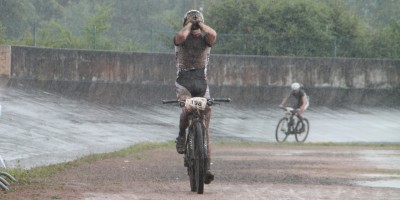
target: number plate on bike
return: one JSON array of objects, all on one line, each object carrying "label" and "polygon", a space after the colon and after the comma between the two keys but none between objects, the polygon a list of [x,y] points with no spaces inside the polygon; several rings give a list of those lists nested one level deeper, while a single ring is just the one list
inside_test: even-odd
[{"label": "number plate on bike", "polygon": [[195,97],[187,99],[186,98],[185,106],[190,107],[188,108],[193,108],[201,110],[204,110],[206,107],[207,103],[207,99],[202,97]]}]

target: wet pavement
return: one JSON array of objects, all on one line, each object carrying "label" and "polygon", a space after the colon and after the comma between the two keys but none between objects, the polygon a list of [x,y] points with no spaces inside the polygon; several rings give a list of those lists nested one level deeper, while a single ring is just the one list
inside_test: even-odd
[{"label": "wet pavement", "polygon": [[[59,95],[38,90],[27,90],[3,87],[0,90],[0,103],[2,107],[2,114],[0,118],[0,132],[2,136],[0,143],[0,154],[10,168],[16,167],[27,168],[40,165],[45,165],[72,160],[88,154],[114,151],[141,142],[161,142],[174,140],[177,135],[180,107],[160,104],[133,107],[102,105],[85,101],[65,98]],[[342,143],[355,142],[378,143],[400,143],[400,108],[342,108],[312,107],[304,115],[310,120],[310,133],[306,142],[338,142]],[[238,107],[233,104],[214,105],[211,126],[212,140],[237,140],[271,142],[275,142],[275,128],[278,121],[284,115],[283,111],[276,107],[243,108],[243,106]],[[290,136],[288,141],[294,141],[294,137]]]}]

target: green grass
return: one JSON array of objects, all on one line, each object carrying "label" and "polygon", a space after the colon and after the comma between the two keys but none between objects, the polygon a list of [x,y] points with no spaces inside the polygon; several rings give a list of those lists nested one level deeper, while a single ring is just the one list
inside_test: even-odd
[{"label": "green grass", "polygon": [[144,143],[136,144],[126,148],[117,151],[106,153],[94,154],[83,157],[73,161],[46,166],[40,166],[29,169],[22,169],[18,168],[14,169],[3,169],[2,171],[8,172],[17,179],[20,184],[30,184],[34,179],[39,177],[42,178],[48,177],[55,174],[60,172],[85,163],[91,163],[96,161],[101,160],[119,157],[125,157],[125,156],[138,154],[141,152],[148,150],[170,147],[175,143],[172,142],[165,142],[161,143]]}]

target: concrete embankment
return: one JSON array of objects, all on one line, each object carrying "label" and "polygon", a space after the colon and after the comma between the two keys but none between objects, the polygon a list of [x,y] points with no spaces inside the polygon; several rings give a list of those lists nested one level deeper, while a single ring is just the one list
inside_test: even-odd
[{"label": "concrete embankment", "polygon": [[[400,60],[349,59],[345,58],[306,58],[284,57],[212,55],[208,71],[208,80],[214,97],[231,97],[236,104],[244,105],[250,104],[267,104],[276,105],[288,91],[288,86],[295,81],[302,83],[310,96],[314,105],[328,106],[345,105],[350,104],[372,106],[389,106],[398,105],[398,100],[400,96]],[[160,99],[174,98],[174,82],[176,74],[174,55],[169,54],[95,51],[64,49],[55,49],[14,46],[0,46],[0,76],[9,79],[9,85],[39,88],[72,97],[109,104],[128,105],[138,103],[159,102]]]}]

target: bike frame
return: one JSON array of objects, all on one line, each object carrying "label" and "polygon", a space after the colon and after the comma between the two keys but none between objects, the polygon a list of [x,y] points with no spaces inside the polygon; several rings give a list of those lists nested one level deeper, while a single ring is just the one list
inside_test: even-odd
[{"label": "bike frame", "polygon": [[286,117],[288,120],[288,126],[289,134],[295,134],[297,130],[298,123],[300,123],[300,120],[296,114],[295,110],[291,110],[286,112]]},{"label": "bike frame", "polygon": [[205,117],[203,111],[208,107],[212,106],[216,102],[231,102],[230,98],[224,99],[208,99],[201,97],[195,97],[184,100],[163,100],[163,104],[170,103],[179,103],[180,107],[191,110],[188,116],[189,124],[187,133],[186,138],[186,149],[184,157],[184,165],[187,169],[190,181],[191,192],[197,192],[198,194],[202,194],[204,190],[204,184],[206,173],[206,159],[208,158],[207,151],[208,148],[207,143],[208,140],[206,132],[205,123]]}]

